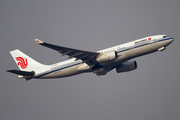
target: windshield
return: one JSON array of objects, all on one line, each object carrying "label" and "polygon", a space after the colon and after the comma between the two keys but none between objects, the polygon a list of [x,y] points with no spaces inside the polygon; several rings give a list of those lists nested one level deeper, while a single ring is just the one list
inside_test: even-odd
[{"label": "windshield", "polygon": [[163,36],[163,38],[166,38],[170,36],[168,36]]}]

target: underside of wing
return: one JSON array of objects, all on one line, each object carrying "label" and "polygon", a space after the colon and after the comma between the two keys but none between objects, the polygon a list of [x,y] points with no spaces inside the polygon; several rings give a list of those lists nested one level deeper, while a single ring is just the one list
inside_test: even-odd
[{"label": "underside of wing", "polygon": [[77,60],[79,59],[91,66],[97,64],[98,62],[96,61],[96,57],[101,53],[95,52],[86,51],[82,50],[79,50],[71,48],[60,46],[55,45],[47,43],[37,39],[34,40],[38,43],[38,44],[52,49],[57,51],[62,54],[62,56],[66,55],[70,56],[68,57],[71,58],[73,57],[77,59]]}]

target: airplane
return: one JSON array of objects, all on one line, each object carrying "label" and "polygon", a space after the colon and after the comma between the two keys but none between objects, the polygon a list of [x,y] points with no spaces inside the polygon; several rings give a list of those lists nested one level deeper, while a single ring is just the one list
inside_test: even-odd
[{"label": "airplane", "polygon": [[151,36],[140,39],[134,40],[134,41],[119,45],[105,49],[95,52],[80,50],[61,46],[55,45],[48,43],[42,41],[38,39],[35,39],[36,43],[40,45],[44,46],[57,51],[62,54],[62,56],[66,55],[69,56],[69,59],[61,62],[50,65],[45,65],[40,63],[36,61],[19,50],[18,49],[11,51],[9,51],[20,70],[7,70],[7,72],[10,72],[18,75],[18,78],[25,78],[26,80],[35,79],[41,79],[60,78],[67,77],[83,73],[92,72],[98,76],[105,75],[110,71],[114,69],[116,69],[116,73],[126,72],[134,70],[137,68],[137,62],[135,61],[128,61],[130,60],[137,57],[158,51],[162,51],[166,49],[166,47],[174,41],[174,38],[166,35],[153,35],[155,36]]}]

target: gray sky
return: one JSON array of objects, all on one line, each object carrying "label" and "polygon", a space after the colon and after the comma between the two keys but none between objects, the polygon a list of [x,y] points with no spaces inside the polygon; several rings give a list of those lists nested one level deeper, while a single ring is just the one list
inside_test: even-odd
[{"label": "gray sky", "polygon": [[[0,72],[0,120],[92,120],[171,120],[179,120],[180,116],[180,93],[180,72],[179,55],[180,47],[179,35],[180,27],[180,1],[178,0],[86,0],[30,0],[26,1],[20,0],[1,0],[0,9],[0,53],[1,57]],[[18,69],[9,52],[10,50],[19,49],[39,62],[46,64],[50,64],[62,61],[67,59],[67,57],[61,57],[59,53],[44,47],[37,45],[34,40],[36,38],[50,43],[84,50],[95,51],[110,47],[144,37],[158,34],[166,34],[175,38],[175,41],[162,52],[158,52],[134,59],[138,64],[138,69],[127,73],[118,73],[114,70],[110,72],[105,76],[97,76],[91,73],[88,73],[66,78],[57,79],[39,80],[34,79],[28,82],[22,79],[19,80],[16,75],[5,72],[8,69]]]}]

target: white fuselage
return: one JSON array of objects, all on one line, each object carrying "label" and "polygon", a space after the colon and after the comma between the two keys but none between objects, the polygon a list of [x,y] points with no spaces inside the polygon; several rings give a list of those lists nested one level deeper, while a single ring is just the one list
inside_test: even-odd
[{"label": "white fuselage", "polygon": [[[157,51],[161,51],[165,49],[166,46],[170,44],[173,40],[173,38],[168,36],[162,35],[155,35],[157,36],[153,36],[147,37],[130,42],[102,50],[96,52],[102,53],[106,53],[114,51],[117,52],[118,58],[114,60],[108,62],[100,63],[101,66],[108,71],[112,70],[114,68],[118,65],[122,64],[122,63],[131,59],[137,57],[147,54]],[[93,71],[90,66],[89,66],[85,63],[84,63],[80,60],[76,60],[76,58],[74,58],[68,60],[51,65],[47,69],[40,73],[35,74],[34,78],[57,78],[66,77],[82,73],[89,72],[93,72]]]}]

